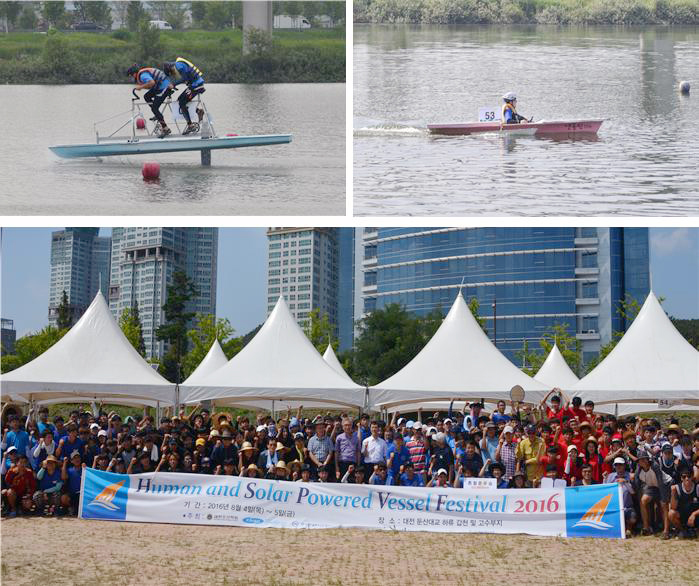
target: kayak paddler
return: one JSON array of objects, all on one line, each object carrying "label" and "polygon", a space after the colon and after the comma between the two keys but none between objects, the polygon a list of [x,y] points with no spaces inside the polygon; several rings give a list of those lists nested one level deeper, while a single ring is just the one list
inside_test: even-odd
[{"label": "kayak paddler", "polygon": [[166,62],[164,65],[164,71],[173,82],[175,87],[180,84],[185,83],[187,88],[179,95],[178,100],[180,111],[188,124],[182,134],[186,135],[199,130],[199,126],[204,114],[203,110],[197,108],[198,122],[193,123],[187,105],[195,96],[205,91],[203,74],[193,63],[181,57],[177,57],[174,62]]},{"label": "kayak paddler", "polygon": [[502,97],[504,101],[502,109],[502,120],[504,124],[518,124],[521,122],[527,122],[527,119],[516,112],[517,95],[513,92],[508,92]]},{"label": "kayak paddler", "polygon": [[157,135],[159,139],[171,134],[171,130],[167,125],[160,111],[161,105],[170,94],[174,87],[166,74],[162,70],[152,67],[141,67],[134,65],[127,70],[127,75],[133,77],[137,86],[135,90],[147,89],[144,99],[149,105],[156,119],[160,125],[160,130]]}]

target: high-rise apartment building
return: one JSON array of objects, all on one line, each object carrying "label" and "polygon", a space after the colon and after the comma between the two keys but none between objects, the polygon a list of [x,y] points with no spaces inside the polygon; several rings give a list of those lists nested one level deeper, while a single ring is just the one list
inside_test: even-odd
[{"label": "high-rise apartment building", "polygon": [[48,316],[50,325],[57,325],[58,309],[65,290],[70,314],[71,326],[79,319],[92,301],[101,285],[102,293],[106,295],[109,283],[111,238],[98,236],[100,228],[66,228],[65,230],[52,233],[51,252],[51,265]]},{"label": "high-rise apartment building", "polygon": [[362,236],[364,247],[363,311],[367,313],[395,302],[418,314],[425,314],[438,307],[447,312],[460,288],[466,299],[477,298],[490,337],[504,354],[514,361],[525,340],[535,344],[547,328],[556,324],[567,324],[570,332],[581,341],[585,363],[598,353],[600,346],[608,342],[614,331],[623,331],[627,325],[618,311],[619,302],[629,295],[642,303],[649,290],[649,245],[647,228],[506,228],[365,228]]},{"label": "high-rise apartment building", "polygon": [[14,354],[16,338],[16,332],[13,321],[12,319],[3,318],[0,320],[1,328],[1,334],[0,353],[1,355]]},{"label": "high-rise apartment building", "polygon": [[338,321],[339,244],[339,228],[294,228],[274,227],[267,230],[268,245],[267,314],[271,313],[280,294],[284,295],[293,316],[300,325],[305,325],[312,310],[317,309],[327,314],[330,322],[337,325]]},{"label": "high-rise apartment building", "polygon": [[167,289],[175,272],[184,271],[194,284],[198,295],[189,302],[187,310],[204,314],[216,314],[216,282],[218,247],[218,228],[167,228],[121,227],[112,229],[111,272],[109,288],[109,307],[117,320],[124,309],[138,306],[147,356],[159,358],[166,352],[165,343],[157,340],[155,332],[164,321],[162,307],[167,298]]}]

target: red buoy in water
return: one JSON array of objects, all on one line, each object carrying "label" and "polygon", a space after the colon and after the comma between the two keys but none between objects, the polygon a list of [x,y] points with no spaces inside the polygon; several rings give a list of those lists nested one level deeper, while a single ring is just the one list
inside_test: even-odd
[{"label": "red buoy in water", "polygon": [[139,129],[145,129],[146,126],[145,119],[141,117],[138,117],[136,120],[136,128]]},{"label": "red buoy in water", "polygon": [[229,133],[225,135],[231,137],[238,136],[240,135],[233,133]]},{"label": "red buoy in water", "polygon": [[149,180],[158,180],[160,173],[160,167],[159,163],[155,162],[147,162],[143,164],[142,171],[143,179],[148,181]]}]

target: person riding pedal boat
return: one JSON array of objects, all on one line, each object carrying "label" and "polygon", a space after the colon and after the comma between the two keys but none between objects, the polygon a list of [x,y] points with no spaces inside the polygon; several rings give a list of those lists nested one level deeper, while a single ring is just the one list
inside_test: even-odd
[{"label": "person riding pedal boat", "polygon": [[187,122],[187,126],[182,134],[185,135],[199,131],[201,121],[204,115],[204,111],[198,107],[196,111],[199,119],[198,122],[192,123],[188,107],[188,103],[197,95],[205,92],[203,74],[192,62],[178,56],[174,62],[166,62],[164,65],[164,72],[173,80],[175,87],[180,84],[185,83],[187,87],[178,97],[178,101],[181,113]]},{"label": "person riding pedal boat", "polygon": [[504,124],[518,124],[522,122],[529,122],[524,116],[519,115],[516,110],[517,95],[513,92],[509,92],[503,96],[504,103],[502,109],[502,120]]},{"label": "person riding pedal boat", "polygon": [[171,134],[171,129],[168,127],[160,110],[161,106],[165,100],[172,92],[174,86],[164,72],[159,69],[152,67],[141,67],[134,65],[127,70],[127,75],[133,77],[136,84],[137,84],[136,91],[144,89],[148,90],[144,96],[144,100],[149,104],[154,115],[154,119],[159,123],[160,129],[157,134],[158,138],[163,138]]}]

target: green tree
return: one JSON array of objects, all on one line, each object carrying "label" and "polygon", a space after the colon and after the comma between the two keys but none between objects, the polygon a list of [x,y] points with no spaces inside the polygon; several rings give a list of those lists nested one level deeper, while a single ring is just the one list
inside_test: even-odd
[{"label": "green tree", "polygon": [[47,350],[57,342],[67,333],[68,329],[59,329],[52,326],[47,326],[40,331],[21,337],[16,341],[14,354],[2,356],[0,368],[3,373],[9,372],[33,360]]},{"label": "green tree", "polygon": [[188,9],[187,2],[170,1],[165,3],[164,18],[174,29],[181,30],[185,28],[187,11]]},{"label": "green tree", "polygon": [[126,21],[128,30],[133,32],[139,31],[142,21],[149,21],[149,14],[145,9],[142,2],[138,1],[129,1],[126,13]]},{"label": "green tree", "polygon": [[63,289],[61,300],[59,305],[57,309],[57,327],[59,330],[69,328],[71,325],[71,314],[70,307],[66,291]]},{"label": "green tree", "polygon": [[327,312],[321,312],[319,308],[315,308],[309,314],[309,318],[304,324],[304,332],[311,342],[322,355],[330,343],[335,351],[337,349],[338,341],[335,336],[335,327],[329,320]]},{"label": "green tree", "polygon": [[57,28],[61,27],[64,23],[66,14],[65,9],[65,2],[61,1],[44,1],[42,8],[42,15],[50,27]]},{"label": "green tree", "polygon": [[231,26],[233,12],[233,8],[231,2],[212,1],[208,2],[205,2],[206,6],[205,27],[214,30],[223,30],[223,29]]},{"label": "green tree", "polygon": [[[342,357],[349,374],[356,381],[369,385],[376,384],[394,374],[409,362],[424,346],[430,337],[425,324],[426,320],[417,317],[398,304],[390,304],[384,308],[373,311],[359,322],[359,335],[355,342],[355,349],[349,361],[346,352]],[[429,320],[430,329],[434,329],[434,320]]]},{"label": "green tree", "polygon": [[561,324],[557,323],[547,329],[538,342],[539,349],[530,349],[528,341],[524,341],[522,350],[515,353],[516,358],[523,363],[522,370],[530,376],[534,376],[540,369],[555,343],[569,367],[577,375],[581,373],[582,359],[582,346],[577,337],[569,332],[569,324]]},{"label": "green tree", "polygon": [[139,312],[137,303],[131,308],[127,308],[122,311],[119,321],[119,325],[122,331],[128,340],[141,356],[145,357],[146,353]]},{"label": "green tree", "polygon": [[106,29],[110,29],[113,21],[112,16],[111,9],[108,2],[104,1],[89,1],[81,3],[84,5],[84,20],[92,22],[105,27]]},{"label": "green tree", "polygon": [[699,319],[682,319],[670,317],[670,319],[675,327],[692,346],[699,349]]},{"label": "green tree", "polygon": [[206,3],[197,1],[192,3],[191,8],[191,14],[193,27],[198,28],[203,28],[205,23],[206,15]]},{"label": "green tree", "polygon": [[468,306],[472,314],[480,326],[483,331],[488,335],[488,331],[485,325],[485,318],[480,316],[480,303],[476,297],[472,297],[468,302]]},{"label": "green tree", "polygon": [[8,33],[11,28],[14,28],[16,22],[22,9],[22,3],[17,1],[5,1],[0,3],[0,18],[2,18],[4,23],[5,33]]},{"label": "green tree", "polygon": [[187,353],[187,339],[188,323],[195,317],[195,313],[186,311],[186,305],[197,293],[195,286],[183,271],[175,271],[172,277],[172,282],[168,288],[166,301],[162,308],[164,312],[165,322],[156,329],[156,336],[158,340],[165,341],[171,346],[161,361],[160,370],[161,374],[173,382],[181,383],[181,365],[183,356]]},{"label": "green tree", "polygon": [[210,314],[197,314],[195,318],[196,326],[187,332],[187,336],[193,347],[183,359],[183,378],[188,377],[201,362],[209,351],[214,341],[218,340],[225,355],[230,359],[243,348],[242,337],[233,337],[234,329],[227,318],[218,318]]},{"label": "green tree", "polygon": [[25,30],[33,30],[36,28],[38,20],[34,7],[30,4],[26,4],[23,8],[19,17],[18,25],[20,29]]},{"label": "green tree", "polygon": [[137,37],[137,58],[140,63],[160,62],[163,54],[163,48],[160,39],[160,31],[149,23],[147,20],[142,20],[139,25]]}]

